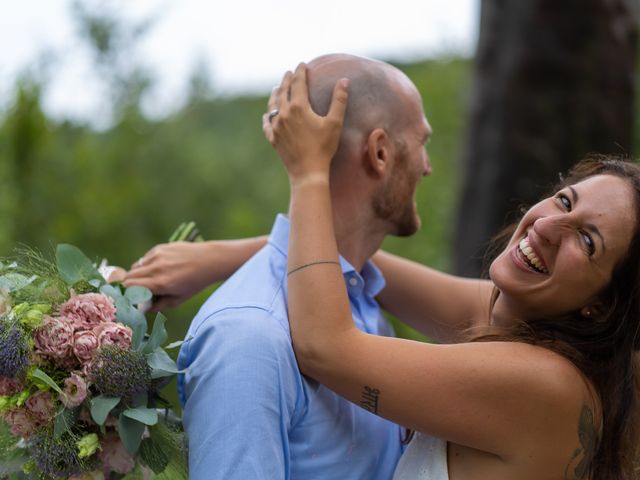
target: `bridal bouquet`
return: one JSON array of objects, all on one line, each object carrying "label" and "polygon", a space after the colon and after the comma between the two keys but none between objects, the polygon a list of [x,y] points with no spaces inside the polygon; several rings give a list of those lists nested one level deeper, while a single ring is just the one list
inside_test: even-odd
[{"label": "bridal bouquet", "polygon": [[149,332],[145,314],[137,307],[151,300],[151,291],[141,287],[124,288],[106,282],[92,262],[78,249],[70,245],[58,245],[54,263],[32,250],[21,250],[16,259],[0,264],[0,478],[13,474],[17,478],[126,479],[149,478],[153,472],[159,478],[178,479],[187,477],[185,453],[181,434],[172,425],[167,403],[158,392],[178,370],[165,350],[177,347],[181,342],[166,345],[165,317],[158,313]]}]

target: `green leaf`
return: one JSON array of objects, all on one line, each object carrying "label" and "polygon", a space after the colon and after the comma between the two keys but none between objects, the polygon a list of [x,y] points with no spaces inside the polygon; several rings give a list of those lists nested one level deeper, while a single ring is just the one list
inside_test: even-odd
[{"label": "green leaf", "polygon": [[98,290],[103,294],[108,296],[115,300],[120,297],[122,297],[122,294],[120,289],[118,286],[109,284],[105,284]]},{"label": "green leaf", "polygon": [[143,350],[143,353],[150,353],[154,351],[164,343],[168,340],[168,335],[165,326],[166,321],[166,317],[160,313],[158,313],[155,319],[152,331],[150,337],[147,342]]},{"label": "green leaf", "polygon": [[93,264],[89,258],[85,256],[83,252],[75,246],[67,244],[61,244],[57,246],[56,255],[57,267],[61,277],[67,284],[71,286],[83,280],[87,282],[93,279],[99,279],[103,285],[104,280],[97,269]]},{"label": "green leaf", "polygon": [[187,241],[188,238],[190,233],[195,227],[195,222],[191,221],[185,225],[185,226],[181,232],[177,241]]},{"label": "green leaf", "polygon": [[131,303],[135,305],[139,305],[151,300],[152,298],[152,292],[145,287],[139,286],[133,286],[126,289],[125,296],[129,299]]},{"label": "green leaf", "polygon": [[31,372],[31,377],[41,381],[46,385],[50,387],[58,393],[62,394],[63,393],[61,389],[55,382],[52,378],[43,371],[37,368]]},{"label": "green leaf", "polygon": [[180,340],[171,343],[165,346],[164,349],[167,350],[173,349],[181,346],[181,345],[186,342],[184,340]]},{"label": "green leaf", "polygon": [[147,355],[147,360],[148,364],[151,369],[151,378],[154,379],[169,376],[183,372],[178,369],[174,360],[170,358],[168,354],[163,349],[159,349]]},{"label": "green leaf", "polygon": [[115,406],[119,403],[121,399],[117,397],[109,397],[101,395],[91,399],[90,405],[91,415],[94,421],[99,425],[104,425],[105,422],[108,415]]},{"label": "green leaf", "polygon": [[138,449],[145,429],[145,424],[121,414],[118,420],[118,430],[120,438],[127,451],[131,454],[134,455]]},{"label": "green leaf", "polygon": [[150,426],[155,425],[158,421],[158,415],[156,410],[148,408],[143,407],[134,408],[128,409],[122,412],[122,415],[138,421],[145,424]]},{"label": "green leaf", "polygon": [[147,322],[144,314],[133,306],[127,297],[122,296],[115,299],[117,321],[132,328],[133,333],[132,344],[133,349],[137,351],[141,344],[147,331]]},{"label": "green leaf", "polygon": [[0,277],[0,289],[4,289],[13,292],[19,290],[32,283],[37,277],[35,276],[27,277],[21,274],[15,273],[8,273]]},{"label": "green leaf", "polygon": [[149,467],[156,475],[162,473],[166,468],[169,463],[169,459],[167,455],[153,438],[144,438],[140,446],[139,456],[143,463]]},{"label": "green leaf", "polygon": [[172,234],[168,240],[169,244],[173,242],[178,241],[179,238],[181,233],[187,224],[183,221]]},{"label": "green leaf", "polygon": [[70,409],[64,408],[58,412],[55,418],[54,425],[54,437],[59,438],[63,434],[71,429],[71,427],[75,424],[77,417],[78,409]]}]

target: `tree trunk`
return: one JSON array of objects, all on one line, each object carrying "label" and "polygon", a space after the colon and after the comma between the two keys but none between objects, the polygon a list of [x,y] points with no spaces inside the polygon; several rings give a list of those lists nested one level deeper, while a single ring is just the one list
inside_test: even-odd
[{"label": "tree trunk", "polygon": [[491,237],[516,216],[507,216],[523,205],[531,205],[557,181],[559,175],[589,152],[631,154],[634,119],[634,80],[638,41],[638,0],[482,0],[480,35],[476,59],[466,152],[463,161],[465,169],[462,198],[458,217],[455,259],[457,273],[467,276],[478,276],[483,268],[483,255]]}]

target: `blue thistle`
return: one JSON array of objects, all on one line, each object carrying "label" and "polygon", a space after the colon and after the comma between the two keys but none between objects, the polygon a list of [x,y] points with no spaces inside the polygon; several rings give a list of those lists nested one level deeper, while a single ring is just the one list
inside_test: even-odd
[{"label": "blue thistle", "polygon": [[80,473],[88,469],[88,465],[79,458],[76,443],[73,437],[69,434],[65,434],[56,439],[50,432],[43,430],[33,435],[29,441],[28,447],[32,457],[39,469],[46,475],[56,478],[66,478]]},{"label": "blue thistle", "polygon": [[29,364],[30,350],[29,342],[25,333],[15,325],[11,325],[7,322],[0,322],[0,376],[14,378],[24,373]]},{"label": "blue thistle", "polygon": [[103,395],[122,398],[126,401],[131,399],[137,394],[145,392],[150,388],[151,383],[150,370],[145,355],[139,352],[124,349],[113,344],[100,349],[96,355],[92,364],[89,375],[91,382]]}]

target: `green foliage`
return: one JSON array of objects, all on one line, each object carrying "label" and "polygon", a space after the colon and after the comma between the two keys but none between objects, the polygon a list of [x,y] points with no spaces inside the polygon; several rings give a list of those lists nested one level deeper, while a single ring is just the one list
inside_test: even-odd
[{"label": "green foliage", "polygon": [[72,245],[66,244],[59,244],[56,250],[56,258],[58,270],[61,277],[70,287],[82,281],[90,282],[96,279],[100,284],[104,284],[104,280],[91,261],[84,255],[80,249]]},{"label": "green foliage", "polygon": [[146,425],[151,426],[155,425],[158,421],[158,415],[155,409],[151,409],[143,407],[138,407],[125,410],[121,413],[126,417],[136,420]]},{"label": "green foliage", "polygon": [[121,399],[116,397],[109,397],[101,395],[95,397],[91,399],[90,406],[91,415],[94,421],[99,425],[104,425],[107,417],[113,408],[117,406]]},{"label": "green foliage", "polygon": [[50,376],[43,371],[38,368],[36,368],[28,374],[34,379],[38,380],[58,393],[62,395],[62,390]]},{"label": "green foliage", "polygon": [[152,331],[143,349],[143,353],[151,353],[163,345],[168,340],[168,335],[165,326],[166,321],[166,317],[160,313],[158,313],[154,321]]},{"label": "green foliage", "polygon": [[118,424],[118,432],[124,446],[129,453],[134,454],[138,450],[145,428],[145,424],[137,420],[130,418],[123,413],[119,415]]},{"label": "green foliage", "polygon": [[5,478],[5,476],[14,473],[16,474],[21,472],[21,466],[25,461],[26,454],[24,449],[18,448],[18,438],[12,435],[9,430],[8,426],[4,421],[0,420],[0,478]]},{"label": "green foliage", "polygon": [[151,369],[151,378],[155,379],[173,375],[180,372],[179,371],[174,360],[170,358],[168,354],[163,349],[159,349],[147,355],[147,360],[148,364]]}]

